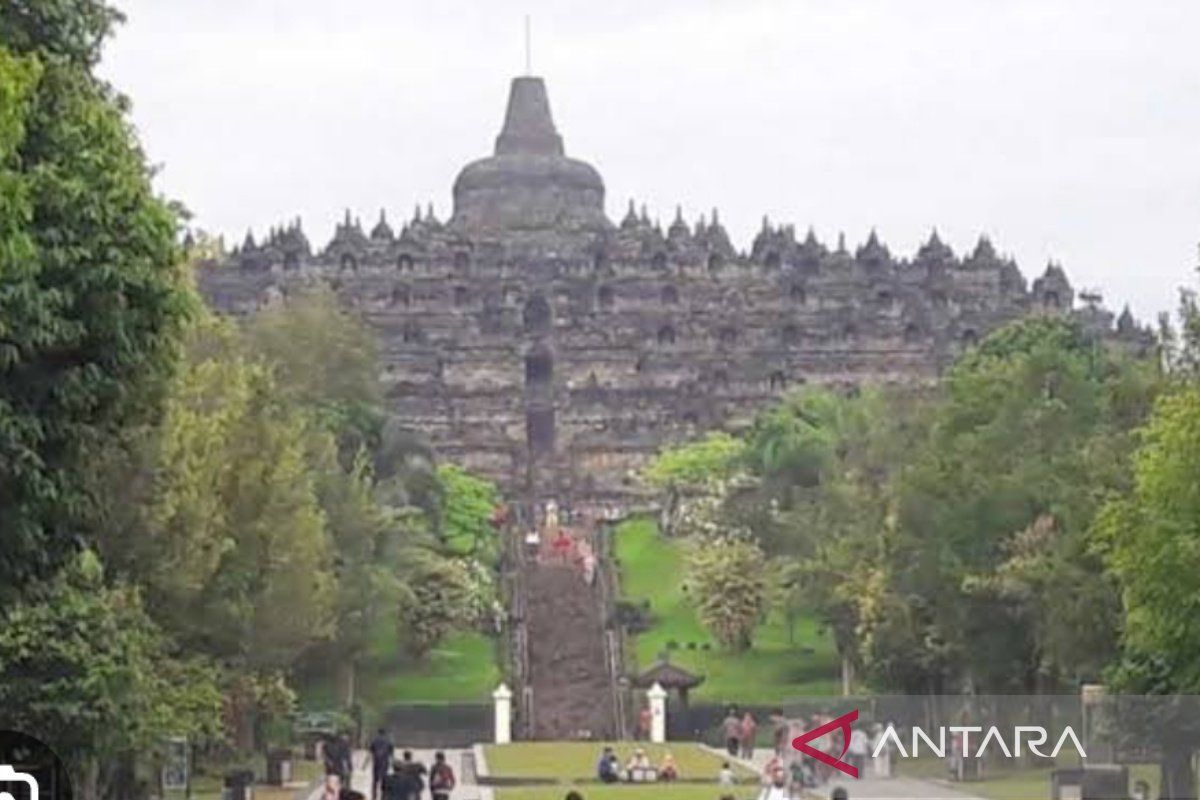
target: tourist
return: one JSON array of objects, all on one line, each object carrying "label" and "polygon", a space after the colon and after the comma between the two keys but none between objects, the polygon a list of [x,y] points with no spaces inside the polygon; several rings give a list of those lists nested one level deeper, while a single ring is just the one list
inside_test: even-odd
[{"label": "tourist", "polygon": [[678,770],[672,754],[668,751],[664,756],[657,776],[659,781],[668,782],[672,782],[678,779]]},{"label": "tourist", "polygon": [[402,760],[396,759],[392,765],[392,771],[385,775],[381,783],[381,789],[383,800],[411,800],[416,791],[412,776],[404,769]]},{"label": "tourist", "polygon": [[639,747],[634,752],[626,766],[625,775],[627,782],[642,782],[653,781],[656,777],[655,772],[644,749]]},{"label": "tourist", "polygon": [[349,787],[352,773],[352,751],[347,734],[343,733],[327,742],[324,748],[324,757],[326,774],[334,774],[338,776],[342,785]]},{"label": "tourist", "polygon": [[869,753],[869,740],[864,730],[860,727],[856,727],[851,730],[850,739],[847,748],[849,763],[857,769],[861,776],[865,773],[867,760]]},{"label": "tourist", "polygon": [[830,800],[849,800],[848,791],[842,785],[834,788],[830,796]]},{"label": "tourist", "polygon": [[757,723],[752,713],[748,709],[742,718],[740,728],[740,746],[741,756],[746,759],[752,759],[753,755],[757,730]]},{"label": "tourist", "polygon": [[425,787],[425,777],[428,770],[422,762],[413,760],[413,752],[406,750],[398,768],[409,777],[408,785],[410,794],[408,800],[420,800],[420,795]]},{"label": "tourist", "polygon": [[524,539],[527,551],[532,556],[536,556],[541,546],[541,538],[539,530],[535,527],[532,527],[527,530]]},{"label": "tourist", "polygon": [[802,757],[793,758],[789,766],[790,784],[790,789],[793,795],[798,797],[803,795],[806,790],[817,785],[815,772],[807,759]]},{"label": "tourist", "polygon": [[785,771],[780,765],[770,776],[769,780],[758,796],[758,800],[790,800]]},{"label": "tourist", "polygon": [[341,782],[339,775],[335,772],[327,772],[325,779],[321,796],[321,800],[340,800]]},{"label": "tourist", "polygon": [[729,756],[734,757],[738,756],[741,739],[741,722],[737,714],[737,708],[730,706],[722,725],[723,734]]},{"label": "tourist", "polygon": [[619,779],[619,771],[616,766],[615,761],[615,755],[611,747],[606,746],[603,750],[600,758],[597,764],[597,778],[603,783],[616,783]]},{"label": "tourist", "polygon": [[382,783],[387,774],[394,757],[394,746],[385,729],[381,727],[368,745],[368,749],[372,765],[372,775],[371,798],[375,800],[379,797],[382,791]]},{"label": "tourist", "polygon": [[736,781],[735,774],[731,766],[730,762],[726,761],[719,772],[717,780],[719,786],[734,786]]},{"label": "tourist", "polygon": [[648,741],[650,738],[650,724],[652,720],[652,716],[650,712],[650,706],[642,706],[642,710],[638,712],[637,737],[643,741]]},{"label": "tourist", "polygon": [[552,553],[555,559],[561,563],[569,565],[574,545],[574,539],[566,530],[560,528],[550,543]]},{"label": "tourist", "polygon": [[772,785],[778,773],[784,772],[783,760],[778,756],[772,756],[764,765],[760,778],[761,785],[766,786]]},{"label": "tourist", "polygon": [[450,794],[456,784],[455,772],[446,761],[444,753],[440,751],[435,753],[435,759],[429,775],[429,784],[432,800],[449,800]]},{"label": "tourist", "polygon": [[874,734],[871,745],[873,750],[872,763],[874,776],[881,778],[889,778],[893,777],[891,756],[892,746],[891,740],[884,735],[886,729],[877,723],[872,730]]},{"label": "tourist", "polygon": [[775,755],[781,758],[787,753],[790,745],[790,727],[788,722],[784,717],[782,709],[777,708],[772,711],[771,718],[774,726],[773,731],[773,746]]}]

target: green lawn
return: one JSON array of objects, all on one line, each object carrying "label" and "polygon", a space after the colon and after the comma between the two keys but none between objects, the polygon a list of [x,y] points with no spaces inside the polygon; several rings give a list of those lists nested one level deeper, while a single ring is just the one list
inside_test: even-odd
[{"label": "green lawn", "polygon": [[[667,751],[673,755],[681,778],[692,780],[712,779],[714,783],[723,763],[722,759],[694,744],[682,743],[663,745],[628,742],[523,742],[507,745],[489,745],[484,748],[489,773],[491,777],[589,781],[595,778],[597,761],[605,744],[613,746],[622,764],[629,759],[635,747],[644,747],[652,764],[658,767]],[[585,797],[591,797],[596,787],[589,787]],[[748,773],[743,773],[747,777],[753,777]]]},{"label": "green lawn", "polygon": [[696,617],[682,588],[683,568],[681,543],[661,537],[653,520],[637,519],[621,524],[616,531],[615,550],[620,567],[622,599],[635,602],[649,600],[655,625],[636,639],[636,656],[639,669],[651,665],[673,640],[679,647],[670,651],[671,661],[707,678],[692,696],[699,700],[770,704],[794,697],[834,694],[838,687],[838,665],[830,637],[821,632],[815,620],[806,617],[795,624],[794,643],[789,640],[789,629],[782,615],[773,614],[756,630],[753,649],[739,655],[721,651]]},{"label": "green lawn", "polygon": [[[380,620],[374,629],[367,657],[357,676],[357,692],[371,722],[375,713],[397,703],[490,702],[491,693],[501,681],[494,640],[477,633],[461,633],[450,636],[431,652],[424,662],[417,662],[404,656],[395,626],[390,620]],[[300,685],[300,705],[304,708],[318,710],[340,708],[342,703],[331,675]]]}]

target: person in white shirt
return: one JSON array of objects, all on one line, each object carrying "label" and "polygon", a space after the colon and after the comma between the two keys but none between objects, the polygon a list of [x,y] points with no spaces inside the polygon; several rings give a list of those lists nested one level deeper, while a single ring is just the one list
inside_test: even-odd
[{"label": "person in white shirt", "polygon": [[851,733],[849,744],[847,752],[849,757],[850,763],[859,770],[860,775],[865,771],[866,763],[869,752],[869,740],[865,732],[860,728],[854,728]]},{"label": "person in white shirt", "polygon": [[735,776],[733,771],[729,762],[725,762],[718,774],[718,785],[723,786],[731,786],[735,785]]},{"label": "person in white shirt", "polygon": [[757,800],[790,800],[785,770],[781,768],[776,770],[771,780],[770,784],[763,789],[758,796]]}]

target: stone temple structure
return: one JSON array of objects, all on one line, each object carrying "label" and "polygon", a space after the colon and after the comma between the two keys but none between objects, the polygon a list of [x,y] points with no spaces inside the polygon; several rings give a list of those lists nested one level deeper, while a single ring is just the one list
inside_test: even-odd
[{"label": "stone temple structure", "polygon": [[323,284],[372,324],[380,336],[391,410],[399,421],[424,435],[442,456],[497,480],[514,495],[620,503],[637,495],[631,474],[662,446],[715,426],[738,426],[787,390],[809,382],[847,386],[873,381],[932,381],[965,348],[999,325],[1030,313],[1077,314],[1099,333],[1133,347],[1145,347],[1147,334],[1126,310],[1117,321],[1089,294],[1076,309],[1074,289],[1061,268],[1053,263],[1032,283],[984,237],[966,256],[957,255],[934,234],[911,258],[897,258],[874,234],[852,251],[842,238],[832,246],[766,221],[747,252],[736,249],[715,212],[691,226],[678,215],[665,230],[631,205],[619,222],[609,221],[601,175],[589,164],[566,156],[541,78],[523,77],[513,80],[506,115],[492,155],[466,165],[453,183],[454,214],[445,222],[419,209],[397,233],[382,214],[369,232],[348,213],[325,248],[315,251],[297,222],[272,231],[262,244],[251,236],[224,261],[201,269],[200,285],[217,309],[241,315]]}]

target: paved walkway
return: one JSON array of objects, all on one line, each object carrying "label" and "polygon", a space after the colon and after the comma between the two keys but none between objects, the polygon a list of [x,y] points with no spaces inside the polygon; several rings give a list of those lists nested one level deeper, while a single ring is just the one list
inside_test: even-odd
[{"label": "paved walkway", "polygon": [[[835,787],[842,786],[846,789],[851,800],[982,800],[978,796],[972,794],[953,783],[904,777],[886,779],[874,777],[855,779],[848,776],[837,776],[824,785],[808,790],[808,796],[815,798],[828,799]],[[752,759],[730,758],[725,751],[705,745],[705,749],[724,759],[734,762],[760,775],[774,753],[768,748],[757,748]]]},{"label": "paved walkway", "polygon": [[[464,754],[474,757],[471,749],[441,749],[455,773],[457,786],[451,793],[451,800],[493,800],[493,790],[489,787],[476,786],[474,782],[475,776],[473,770],[463,770]],[[370,800],[370,793],[372,777],[370,759],[367,750],[355,750],[352,761],[354,769],[351,779],[351,788],[361,792]],[[427,768],[434,763],[435,749],[412,749],[414,760],[424,763]],[[307,795],[307,800],[320,800],[324,783],[318,782],[317,786]],[[397,757],[406,749],[401,745],[396,747]],[[422,793],[423,800],[429,797],[429,792],[427,787]]]}]

